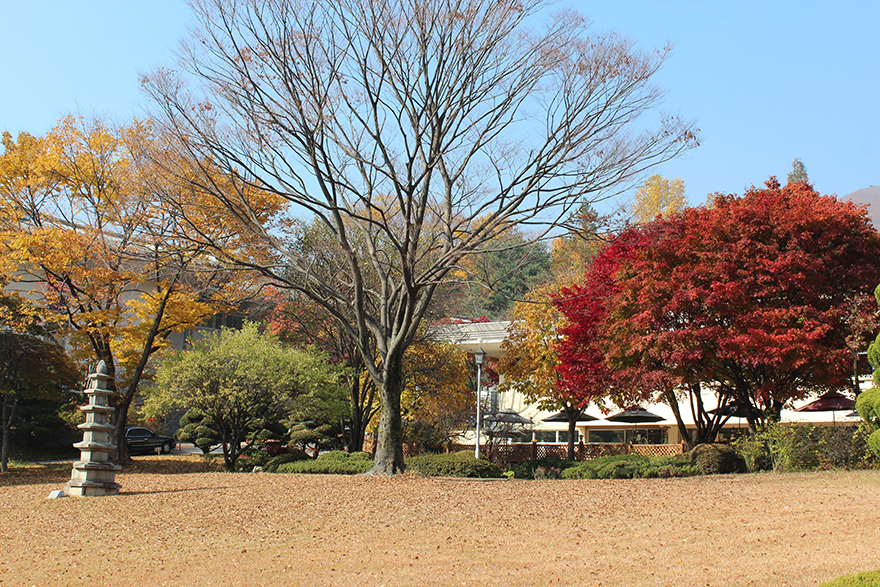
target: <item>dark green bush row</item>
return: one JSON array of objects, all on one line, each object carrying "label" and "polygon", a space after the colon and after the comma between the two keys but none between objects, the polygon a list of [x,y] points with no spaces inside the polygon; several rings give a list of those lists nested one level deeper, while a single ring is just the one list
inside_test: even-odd
[{"label": "dark green bush row", "polygon": [[407,467],[412,471],[427,476],[482,478],[499,478],[503,476],[502,470],[498,465],[482,459],[477,460],[469,450],[455,453],[421,455],[407,459]]},{"label": "dark green bush row", "polygon": [[875,571],[859,573],[844,576],[822,584],[820,587],[876,587],[880,586],[880,570]]},{"label": "dark green bush row", "polygon": [[283,473],[339,474],[358,474],[368,472],[373,466],[373,455],[365,452],[347,453],[343,451],[332,451],[319,455],[317,459],[300,460],[293,462],[285,462],[277,465],[274,472]]}]

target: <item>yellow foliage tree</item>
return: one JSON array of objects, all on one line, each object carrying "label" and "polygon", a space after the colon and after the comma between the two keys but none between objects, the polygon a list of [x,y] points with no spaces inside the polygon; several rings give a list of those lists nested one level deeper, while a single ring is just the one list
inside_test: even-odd
[{"label": "yellow foliage tree", "polygon": [[168,214],[158,205],[157,190],[173,190],[173,184],[163,183],[146,150],[160,143],[149,125],[137,121],[117,130],[100,121],[68,116],[42,139],[23,133],[15,141],[7,132],[3,137],[4,152],[0,158],[0,208],[5,212],[0,223],[0,275],[39,306],[45,320],[61,325],[77,357],[105,361],[111,376],[110,387],[116,391],[114,421],[120,461],[126,459],[124,433],[131,402],[151,356],[167,346],[170,333],[191,329],[241,295],[215,258],[181,238],[180,232],[193,227]]},{"label": "yellow foliage tree", "polygon": [[560,338],[560,332],[566,325],[566,319],[551,302],[561,290],[574,283],[566,280],[570,275],[561,275],[558,280],[535,288],[529,293],[533,302],[519,302],[514,306],[512,319],[508,329],[509,336],[502,345],[507,354],[501,358],[498,368],[501,378],[500,391],[520,391],[529,402],[537,403],[542,410],[559,410],[565,412],[569,421],[568,459],[574,460],[575,424],[590,400],[563,386],[556,368],[559,364],[557,349]]},{"label": "yellow foliage tree", "polygon": [[458,431],[466,427],[469,417],[475,408],[475,392],[468,383],[471,370],[466,352],[451,343],[422,338],[409,347],[404,355],[405,385],[401,400],[402,413],[407,423],[405,433],[406,439],[418,443],[422,449],[437,449],[452,438]]},{"label": "yellow foliage tree", "polygon": [[680,177],[672,181],[656,174],[649,177],[637,191],[635,201],[631,209],[634,221],[638,224],[645,224],[649,223],[659,216],[666,217],[683,210],[687,207],[687,200],[685,196],[685,183]]}]

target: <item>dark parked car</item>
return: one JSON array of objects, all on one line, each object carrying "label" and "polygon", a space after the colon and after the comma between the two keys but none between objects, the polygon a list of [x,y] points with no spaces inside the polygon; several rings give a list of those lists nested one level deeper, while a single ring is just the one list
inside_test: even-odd
[{"label": "dark parked car", "polygon": [[138,427],[131,427],[126,430],[126,442],[129,454],[144,454],[155,453],[158,448],[163,454],[168,453],[172,450],[176,443],[175,439],[169,436],[158,435],[146,428]]}]

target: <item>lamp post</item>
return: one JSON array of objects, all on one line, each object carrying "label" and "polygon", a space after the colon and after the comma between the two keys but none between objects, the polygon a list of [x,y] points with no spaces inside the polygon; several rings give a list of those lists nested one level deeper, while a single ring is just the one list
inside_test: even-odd
[{"label": "lamp post", "polygon": [[476,400],[476,418],[475,441],[475,458],[480,459],[480,445],[481,423],[481,368],[485,357],[485,353],[480,347],[474,354],[475,362],[477,366]]}]

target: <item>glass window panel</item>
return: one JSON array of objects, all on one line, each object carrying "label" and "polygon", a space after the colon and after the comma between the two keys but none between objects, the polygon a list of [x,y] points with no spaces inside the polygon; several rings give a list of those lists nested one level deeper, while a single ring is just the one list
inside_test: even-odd
[{"label": "glass window panel", "polygon": [[625,438],[623,430],[589,430],[589,443],[623,443]]}]

